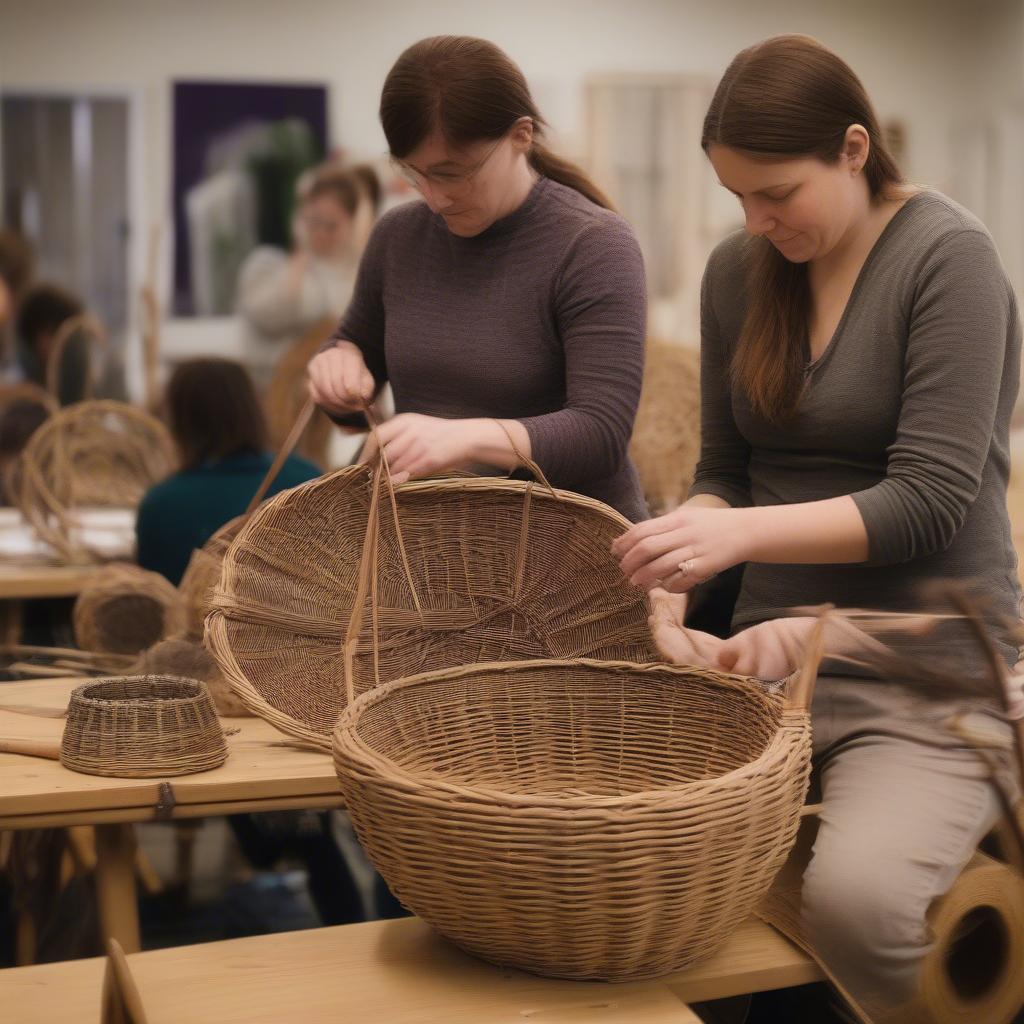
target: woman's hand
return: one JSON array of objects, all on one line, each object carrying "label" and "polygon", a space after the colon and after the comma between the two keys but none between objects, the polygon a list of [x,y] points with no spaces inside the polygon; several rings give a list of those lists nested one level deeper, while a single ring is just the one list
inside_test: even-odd
[{"label": "woman's hand", "polygon": [[803,664],[818,619],[810,615],[766,621],[742,631],[724,641],[718,655],[717,669],[763,680],[778,680],[789,676]]},{"label": "woman's hand", "polygon": [[649,594],[651,613],[648,620],[654,642],[661,653],[671,663],[716,668],[724,640],[709,634],[686,628],[684,622],[688,600],[687,595],[671,593],[661,588],[653,588]]},{"label": "woman's hand", "polygon": [[329,413],[346,414],[362,411],[364,404],[370,404],[377,385],[366,366],[362,353],[356,345],[347,341],[342,342],[317,354],[310,362],[308,368],[310,393],[315,402]]},{"label": "woman's hand", "polygon": [[[399,483],[462,467],[471,462],[476,440],[475,420],[453,420],[412,413],[403,413],[395,416],[378,427],[377,434],[384,449],[393,483]],[[360,461],[369,461],[376,455],[377,447],[371,434]]]},{"label": "woman's hand", "polygon": [[673,593],[684,593],[723,570],[746,560],[751,540],[750,509],[711,508],[687,504],[666,515],[635,525],[612,544],[612,553],[620,559],[621,568],[633,584],[648,589],[659,587]]}]

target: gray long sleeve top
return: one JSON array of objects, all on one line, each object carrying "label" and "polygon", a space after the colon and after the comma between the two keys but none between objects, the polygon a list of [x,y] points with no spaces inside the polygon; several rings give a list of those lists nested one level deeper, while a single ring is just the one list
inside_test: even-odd
[{"label": "gray long sleeve top", "polygon": [[1020,595],[1005,499],[1009,468],[1009,425],[1019,383],[1021,326],[1014,295],[989,234],[975,217],[938,192],[922,192],[909,199],[891,220],[867,258],[830,345],[807,369],[806,387],[794,420],[779,427],[754,414],[743,395],[729,386],[728,364],[745,317],[744,232],[735,233],[718,246],[709,260],[702,291],[702,453],[691,494],[715,494],[733,506],[788,504],[851,494],[863,518],[869,541],[868,562],[855,565],[748,565],[732,624],[737,629],[777,616],[791,606],[832,602],[838,605],[903,610],[921,607],[921,584],[947,578],[978,586],[997,612],[1016,618]]},{"label": "gray long sleeve top", "polygon": [[634,521],[647,515],[637,475],[627,451],[641,389],[646,308],[646,291],[642,257],[630,227],[620,216],[598,207],[572,189],[540,177],[522,206],[474,238],[455,237],[425,203],[414,202],[397,207],[378,222],[363,256],[352,301],[333,339],[356,343],[378,384],[391,381],[396,410],[450,418],[494,417],[520,419],[530,436],[533,457],[553,484],[603,500]]}]

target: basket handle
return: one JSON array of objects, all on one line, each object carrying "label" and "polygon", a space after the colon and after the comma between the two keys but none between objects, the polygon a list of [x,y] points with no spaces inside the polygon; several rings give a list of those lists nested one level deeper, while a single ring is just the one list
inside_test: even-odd
[{"label": "basket handle", "polygon": [[292,453],[298,444],[316,408],[316,404],[312,397],[308,397],[300,411],[288,435],[278,451],[270,467],[250,501],[244,513],[245,520],[247,520],[264,498],[286,460]]},{"label": "basket handle", "polygon": [[807,645],[804,651],[802,664],[790,678],[786,687],[784,701],[787,709],[801,711],[809,713],[820,664],[824,655],[824,638],[827,625],[834,615],[834,607],[828,604],[819,613]]},{"label": "basket handle", "polygon": [[536,461],[522,453],[516,444],[508,428],[498,418],[493,418],[493,422],[501,428],[508,440],[513,453],[519,464],[533,475],[537,481],[543,485],[555,499],[560,500],[559,496]]},{"label": "basket handle", "polygon": [[[46,389],[59,403],[60,379],[60,371],[66,348],[78,330],[85,328],[95,347],[107,353],[108,347],[106,331],[100,321],[89,312],[70,316],[62,322],[55,333],[46,367]],[[88,354],[84,398],[88,399],[93,397],[95,385],[95,375],[92,355]]]}]

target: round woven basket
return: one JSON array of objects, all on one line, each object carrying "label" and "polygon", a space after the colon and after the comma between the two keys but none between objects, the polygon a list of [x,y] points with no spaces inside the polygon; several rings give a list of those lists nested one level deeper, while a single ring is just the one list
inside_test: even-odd
[{"label": "round woven basket", "polygon": [[206,685],[219,715],[225,717],[247,717],[253,714],[233,692],[213,658],[199,640],[181,635],[164,640],[142,653],[125,673],[129,675],[168,675],[201,681]]},{"label": "round woven basket", "polygon": [[97,680],[76,688],[71,695],[61,747],[61,763],[69,769],[95,775],[126,777],[161,777],[188,774],[219,767],[228,756],[224,737],[211,696],[201,682],[169,676],[135,676]]},{"label": "round woven basket", "polygon": [[304,742],[329,751],[331,731],[348,700],[378,684],[428,670],[484,662],[556,657],[586,657],[644,662],[658,660],[649,632],[646,594],[626,581],[609,547],[630,525],[619,513],[592,499],[528,482],[498,478],[429,480],[403,484],[384,496],[380,473],[356,465],[284,492],[260,506],[228,549],[213,613],[207,618],[207,644],[235,691],[252,711]]},{"label": "round woven basket", "polygon": [[110,401],[86,401],[67,407],[44,423],[32,436],[19,460],[17,499],[20,509],[39,535],[69,561],[96,561],[100,556],[72,537],[76,509],[87,507],[135,508],[148,488],[171,473],[177,460],[168,430],[158,420],[127,404]]},{"label": "round woven basket", "polygon": [[220,579],[224,557],[230,545],[247,520],[245,515],[234,518],[217,530],[202,547],[194,550],[178,587],[186,606],[186,631],[188,636],[199,639],[203,638],[205,618],[212,609],[214,593]]},{"label": "round woven basket", "polygon": [[622,981],[665,974],[712,953],[763,897],[794,841],[809,774],[810,734],[807,710],[772,696],[752,681],[693,668],[575,660],[546,660],[473,666],[429,673],[383,685],[359,697],[343,714],[334,733],[334,759],[345,801],[363,848],[401,902],[457,944],[489,961],[558,977]]},{"label": "round woven basket", "polygon": [[113,563],[99,569],[81,591],[74,605],[73,624],[77,645],[85,650],[119,654],[138,654],[162,640],[184,630],[186,618],[183,597],[163,575],[130,564]]}]

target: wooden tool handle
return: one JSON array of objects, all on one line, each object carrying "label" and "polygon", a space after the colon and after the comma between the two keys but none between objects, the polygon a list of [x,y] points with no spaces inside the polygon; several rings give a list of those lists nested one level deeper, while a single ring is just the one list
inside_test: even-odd
[{"label": "wooden tool handle", "polygon": [[0,753],[10,753],[56,760],[60,760],[60,743],[56,741],[51,741],[39,739],[21,738],[0,738]]}]

